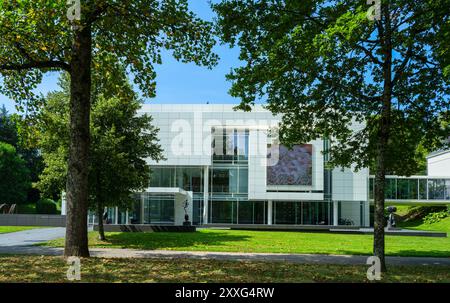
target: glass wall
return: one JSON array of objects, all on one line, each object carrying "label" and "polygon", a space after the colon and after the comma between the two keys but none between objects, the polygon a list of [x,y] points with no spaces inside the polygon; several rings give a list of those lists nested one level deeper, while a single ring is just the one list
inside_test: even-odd
[{"label": "glass wall", "polygon": [[212,128],[212,137],[213,161],[217,163],[233,163],[248,162],[248,144],[249,130],[245,129],[238,129],[216,128]]},{"label": "glass wall", "polygon": [[304,225],[332,225],[332,203],[328,202],[295,202],[273,201],[273,224],[281,224]]},{"label": "glass wall", "polygon": [[248,193],[248,166],[232,166],[230,167],[215,167],[211,169],[210,174],[210,184],[212,193],[242,194]]},{"label": "glass wall", "polygon": [[143,224],[149,224],[153,223],[166,224],[164,223],[170,224],[174,223],[174,209],[175,199],[173,195],[167,195],[161,196],[148,194],[144,194],[143,203]]},{"label": "glass wall", "polygon": [[203,167],[163,167],[153,166],[151,169],[151,174],[150,187],[178,187],[183,189],[187,191],[199,192],[203,192]]},{"label": "glass wall", "polygon": [[203,210],[204,202],[203,197],[194,195],[193,204],[193,211],[192,224],[195,225],[199,225],[203,224]]},{"label": "glass wall", "polygon": [[245,201],[234,199],[236,200],[229,200],[217,201],[219,200],[209,201],[209,222],[212,223],[235,224],[266,224],[267,222],[266,218],[267,210],[267,203],[263,201]]},{"label": "glass wall", "polygon": [[[391,200],[450,200],[450,179],[417,178],[392,178],[386,177],[386,185],[385,198]],[[370,199],[374,199],[374,177],[371,177],[369,181],[369,195]]]},{"label": "glass wall", "polygon": [[132,224],[140,224],[142,223],[141,218],[141,203],[142,199],[141,198],[141,194],[136,194],[134,195],[134,199],[135,199],[131,209],[129,211],[129,223]]}]

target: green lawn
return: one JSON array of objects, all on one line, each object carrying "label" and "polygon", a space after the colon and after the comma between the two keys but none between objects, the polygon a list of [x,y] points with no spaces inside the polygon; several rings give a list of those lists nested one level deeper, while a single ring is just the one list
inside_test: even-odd
[{"label": "green lawn", "polygon": [[20,231],[34,229],[40,227],[26,226],[0,226],[0,234],[4,233],[8,233]]},{"label": "green lawn", "polygon": [[[112,259],[93,258],[81,260],[81,282],[166,282],[170,283],[191,282],[214,282],[218,283],[243,282],[359,282],[369,282],[366,278],[367,266],[293,264],[284,262],[251,262],[179,259],[175,262],[171,260],[153,259]],[[5,282],[67,282],[66,277],[68,266],[62,257],[12,256],[0,257],[0,283]],[[450,266],[394,266],[389,268],[388,274],[382,276],[381,282],[450,282]]]},{"label": "green lawn", "polygon": [[412,221],[402,222],[398,225],[403,228],[419,230],[438,231],[447,232],[450,236],[450,217],[447,217],[443,219],[436,223],[429,224],[425,224],[422,220],[416,220]]},{"label": "green lawn", "polygon": [[[290,253],[335,254],[368,255],[372,253],[373,241],[373,235],[357,235],[341,234],[294,232],[265,231],[216,230],[206,229],[191,233],[107,233],[107,242],[98,241],[96,231],[89,234],[90,247],[126,248],[152,250],[204,251],[235,252]],[[423,256],[450,257],[450,238],[409,237],[403,236],[386,236],[386,249],[387,255],[404,256]],[[63,246],[65,242],[61,239],[46,243],[46,245],[55,246]]]}]

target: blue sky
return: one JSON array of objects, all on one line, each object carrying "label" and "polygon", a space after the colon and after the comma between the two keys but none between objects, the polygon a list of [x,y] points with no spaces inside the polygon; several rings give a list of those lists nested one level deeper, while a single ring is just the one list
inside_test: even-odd
[{"label": "blue sky", "polygon": [[[225,103],[232,103],[237,104],[240,99],[233,98],[227,93],[232,84],[225,79],[225,75],[230,72],[232,68],[240,65],[238,58],[239,53],[238,49],[231,49],[225,45],[217,45],[215,51],[220,57],[220,62],[214,69],[210,70],[204,67],[199,67],[193,64],[186,64],[180,63],[173,59],[169,53],[163,53],[163,64],[160,66],[156,66],[157,78],[157,93],[155,98],[146,100],[146,103],[164,104],[173,103],[204,103],[208,102],[212,104]],[[214,14],[210,8],[208,0],[190,0],[190,8],[201,18],[212,21]],[[37,90],[45,94],[50,91],[58,89],[57,81],[58,77],[58,73],[45,74],[44,80]],[[0,108],[3,103],[9,112],[15,112],[14,106],[14,102],[0,94]]]}]

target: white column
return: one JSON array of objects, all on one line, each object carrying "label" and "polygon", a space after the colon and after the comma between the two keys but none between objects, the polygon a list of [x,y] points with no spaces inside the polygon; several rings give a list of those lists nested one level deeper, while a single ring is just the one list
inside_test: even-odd
[{"label": "white column", "polygon": [[206,166],[204,168],[204,178],[203,187],[204,191],[203,202],[203,224],[207,224],[208,222],[208,209],[209,189],[209,168],[210,167]]},{"label": "white column", "polygon": [[338,201],[333,201],[333,224],[334,226],[338,226]]},{"label": "white column", "polygon": [[114,224],[116,224],[117,226],[118,222],[118,218],[119,214],[118,207],[116,207],[115,210],[115,220]]},{"label": "white column", "polygon": [[268,225],[272,225],[273,224],[272,220],[273,210],[273,205],[272,200],[269,200],[268,203],[268,215],[267,213],[268,219]]},{"label": "white column", "polygon": [[129,212],[127,208],[126,213],[126,220],[125,224],[127,225],[131,224],[129,222]]}]

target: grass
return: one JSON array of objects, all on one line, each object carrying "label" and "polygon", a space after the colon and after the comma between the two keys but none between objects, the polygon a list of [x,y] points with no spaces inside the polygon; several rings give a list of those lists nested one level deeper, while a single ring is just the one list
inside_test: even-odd
[{"label": "grass", "polygon": [[[293,264],[284,262],[251,262],[179,259],[175,262],[167,259],[109,259],[93,258],[81,260],[81,282],[166,282],[170,283],[191,282],[214,282],[218,283],[229,282],[241,283],[246,282],[363,282],[369,282],[366,278],[367,266]],[[62,257],[50,257],[22,256],[18,257],[0,256],[0,282],[68,282],[66,275],[68,266]],[[450,282],[450,266],[394,266],[389,268],[389,273],[383,276],[381,282]]]},{"label": "grass", "polygon": [[41,227],[27,226],[0,226],[0,234],[7,233],[9,233],[21,231],[33,229],[39,228]]},{"label": "grass", "polygon": [[[201,251],[263,253],[291,253],[332,254],[367,255],[372,254],[373,240],[373,235],[359,235],[299,232],[260,231],[222,230],[203,229],[193,233],[167,233],[163,232],[151,233],[107,233],[107,241],[103,242],[98,240],[98,235],[95,231],[89,234],[90,247],[123,248],[147,250]],[[450,238],[407,237],[403,236],[386,236],[386,254],[393,256],[423,256],[450,257]],[[45,243],[44,245],[62,247],[64,243],[63,238]]]},{"label": "grass", "polygon": [[419,230],[436,231],[448,232],[447,233],[449,236],[450,232],[450,216],[449,216],[435,223],[429,224],[424,223],[422,219],[403,222],[399,223],[399,226],[403,228]]}]

